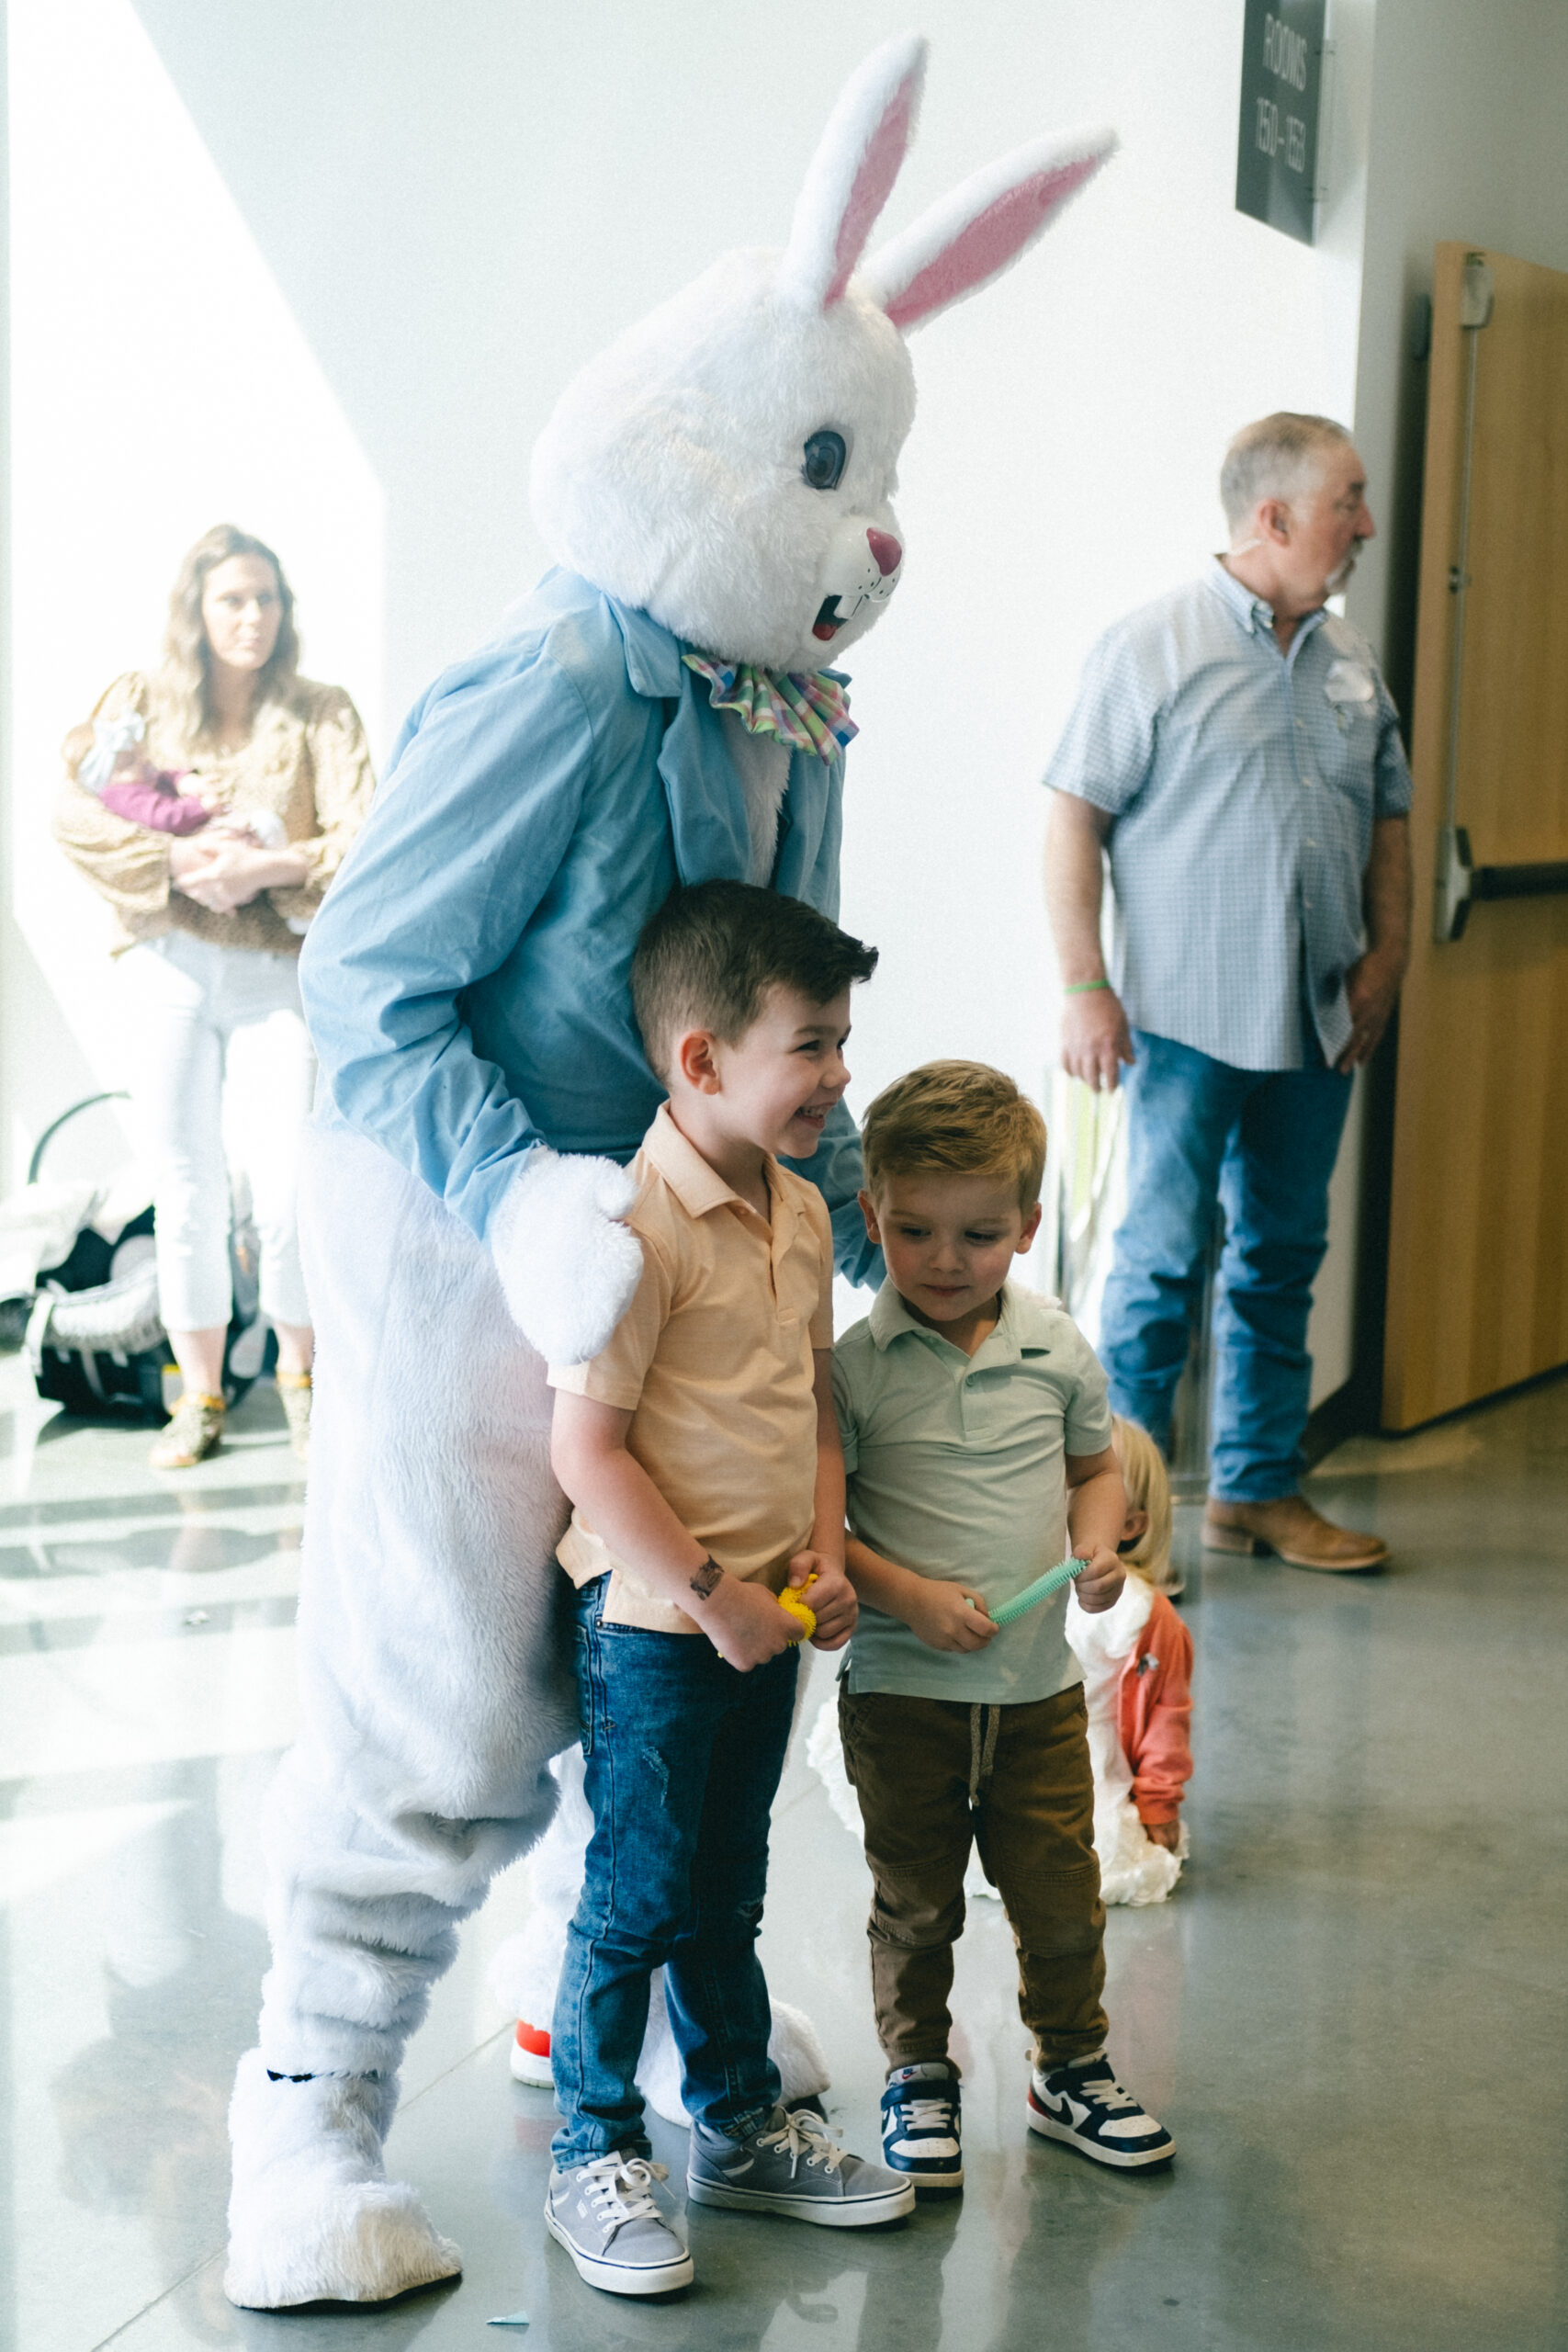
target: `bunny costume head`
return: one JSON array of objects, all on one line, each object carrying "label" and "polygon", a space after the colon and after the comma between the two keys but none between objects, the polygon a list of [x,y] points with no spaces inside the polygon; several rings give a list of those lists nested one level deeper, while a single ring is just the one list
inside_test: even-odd
[{"label": "bunny costume head", "polygon": [[907,334],[989,281],[1027,248],[1114,148],[1113,135],[1101,130],[1026,145],[975,175],[862,266],[862,255],[914,134],[925,63],[925,42],[901,36],[874,52],[845,87],[806,176],[785,249],[731,253],[592,360],[568,388],[535,450],[532,499],[540,531],[556,559],[708,654],[783,672],[814,671],[871,628],[902,578],[905,541],[893,506],[897,460],[914,415],[915,391]]},{"label": "bunny costume head", "polygon": [[[850,82],[807,174],[784,251],[731,254],[615,343],[570,386],[537,445],[532,486],[539,526],[558,564],[492,639],[434,682],[409,718],[369,817],[305,941],[299,980],[323,1082],[305,1155],[300,1222],[321,1361],[298,1642],[301,1730],[271,1787],[266,1829],[273,1949],[257,2046],[241,2062],[231,2112],[231,2298],[269,2309],[328,2299],[373,2303],[457,2271],[461,2256],[380,2162],[403,2048],[491,1878],[537,1841],[555,1804],[549,1765],[578,1736],[578,1694],[564,1666],[558,1544],[567,1510],[551,1472],[546,1358],[574,1364],[601,1351],[641,1279],[630,1162],[662,1096],[637,1032],[626,979],[639,931],[677,881],[744,877],[835,913],[847,721],[830,662],[874,624],[903,574],[895,469],[915,409],[908,333],[1004,269],[1111,151],[1104,132],[1019,151],[975,178],[862,264],[914,128],[925,48],[908,38],[882,48]],[[805,1172],[825,1197],[841,1272],[867,1277],[858,1136],[841,1105]]]}]

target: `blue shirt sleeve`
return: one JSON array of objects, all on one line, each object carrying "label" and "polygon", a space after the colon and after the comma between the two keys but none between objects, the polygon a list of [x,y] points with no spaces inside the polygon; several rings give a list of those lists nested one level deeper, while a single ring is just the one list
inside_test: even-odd
[{"label": "blue shirt sleeve", "polygon": [[1380,673],[1375,671],[1380,729],[1376,758],[1374,813],[1378,820],[1407,814],[1413,799],[1413,786],[1402,740],[1398,713]]},{"label": "blue shirt sleeve", "polygon": [[524,1152],[542,1138],[500,1069],[478,1057],[457,1002],[463,990],[503,964],[558,870],[576,824],[592,755],[592,729],[579,689],[536,644],[440,680],[406,727],[374,808],[312,925],[300,961],[300,989],[324,1083],[339,1116],[420,1176],[481,1238]]},{"label": "blue shirt sleeve", "polygon": [[1122,812],[1142,788],[1154,763],[1161,694],[1145,673],[1125,634],[1117,628],[1105,635],[1089,652],[1075,705],[1043,779],[1048,788],[1084,799],[1114,816]]},{"label": "blue shirt sleeve", "polygon": [[[864,1180],[860,1137],[847,1105],[840,1102],[827,1121],[817,1151],[809,1160],[787,1160],[784,1163],[819,1189],[829,1209],[833,1230],[835,1270],[852,1283],[878,1287],[886,1275],[882,1250],[869,1241],[857,1197]],[[841,831],[839,796],[834,793],[811,870],[798,892],[807,902],[836,922],[839,912],[839,864]]]},{"label": "blue shirt sleeve", "polygon": [[782,1163],[818,1188],[827,1204],[833,1230],[835,1271],[852,1283],[877,1287],[886,1276],[882,1250],[870,1242],[857,1196],[865,1181],[859,1133],[846,1104],[840,1101],[827,1119],[817,1150],[809,1160],[785,1159]]}]

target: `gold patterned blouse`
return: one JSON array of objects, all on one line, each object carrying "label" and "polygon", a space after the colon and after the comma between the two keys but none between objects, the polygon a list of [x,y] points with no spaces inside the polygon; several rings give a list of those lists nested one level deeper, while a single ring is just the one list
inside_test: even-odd
[{"label": "gold patterned blouse", "polygon": [[369,808],[375,779],[361,722],[347,694],[336,687],[297,678],[285,699],[262,705],[247,742],[233,751],[201,742],[192,751],[172,739],[146,675],[132,672],[114,681],[94,709],[93,718],[115,718],[135,711],[146,720],[145,755],[154,768],[187,771],[193,781],[183,789],[216,795],[225,813],[265,812],[282,821],[289,845],[304,853],[308,874],[301,887],[266,890],[231,915],[210,912],[170,886],[170,834],[142,827],[114,814],[68,772],[56,813],[55,835],[69,859],[116,910],[119,933],[113,953],[175,929],[226,946],[296,956],[302,942],[288,919],[302,922],[314,913]]}]

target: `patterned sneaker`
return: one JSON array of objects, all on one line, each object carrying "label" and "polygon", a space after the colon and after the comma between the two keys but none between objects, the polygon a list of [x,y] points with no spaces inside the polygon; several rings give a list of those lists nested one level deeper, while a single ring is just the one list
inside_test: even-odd
[{"label": "patterned sneaker", "polygon": [[565,2172],[552,2169],[545,2208],[547,2230],[568,2252],[584,2282],[608,2292],[634,2296],[661,2295],[691,2285],[694,2273],[691,2256],[675,2226],[676,2215],[669,2199],[657,2196],[655,2187],[668,2177],[666,2166],[624,2151],[615,2151]]},{"label": "patterned sneaker", "polygon": [[152,1467],[166,1470],[189,1468],[209,1456],[220,1444],[224,1428],[225,1400],[220,1396],[187,1390],[180,1396],[170,1420],[151,1449],[148,1459]]},{"label": "patterned sneaker", "polygon": [[1137,2101],[1118,2082],[1104,2052],[1090,2060],[1033,2071],[1027,2103],[1027,2121],[1031,2131],[1065,2142],[1099,2163],[1120,2168],[1142,2168],[1167,2163],[1175,2154],[1174,2137],[1141,2109]]},{"label": "patterned sneaker", "polygon": [[837,2227],[870,2226],[908,2216],[916,2203],[913,2185],[901,2175],[841,2151],[833,2133],[808,2109],[775,2108],[764,2124],[742,2140],[734,2140],[694,2120],[691,2127],[687,2201],[737,2211],[767,2213]]},{"label": "patterned sneaker", "polygon": [[919,2193],[946,2194],[962,2188],[964,2178],[961,2145],[960,2079],[956,2069],[946,2060],[914,2064],[894,2070],[881,2102],[883,2154],[887,2165],[912,2180]]},{"label": "patterned sneaker", "polygon": [[520,2018],[516,2025],[514,2038],[510,2055],[510,2070],[513,2079],[538,2087],[553,2087],[550,2034]]},{"label": "patterned sneaker", "polygon": [[288,1374],[280,1371],[276,1375],[277,1393],[284,1410],[292,1451],[301,1462],[309,1459],[313,1388],[311,1374]]}]

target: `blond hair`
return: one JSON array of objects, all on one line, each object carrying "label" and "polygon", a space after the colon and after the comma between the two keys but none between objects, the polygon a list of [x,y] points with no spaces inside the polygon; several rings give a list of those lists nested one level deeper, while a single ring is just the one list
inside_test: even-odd
[{"label": "blond hair", "polygon": [[1016,1185],[1021,1208],[1027,1215],[1040,1198],[1046,1150],[1046,1128],[1040,1113],[1004,1072],[978,1062],[945,1059],[928,1063],[893,1082],[875,1098],[863,1121],[862,1138],[868,1192],[874,1196],[890,1177],[942,1174],[992,1174]]},{"label": "blond hair", "polygon": [[269,701],[288,705],[296,681],[300,648],[294,615],[294,596],[276,553],[265,543],[227,523],[209,528],[185,554],[171,594],[163,658],[150,683],[169,736],[186,752],[193,751],[211,724],[209,686],[210,653],[201,609],[207,580],[213,569],[234,557],[250,556],[265,560],[273,571],[282,609],[274,652],[257,675],[253,717]]},{"label": "blond hair", "polygon": [[1124,1565],[1158,1591],[1171,1587],[1172,1507],[1168,1476],[1164,1458],[1155,1441],[1139,1423],[1113,1415],[1112,1442],[1122,1474],[1129,1509],[1145,1512],[1149,1522],[1141,1537],[1120,1553]]}]

